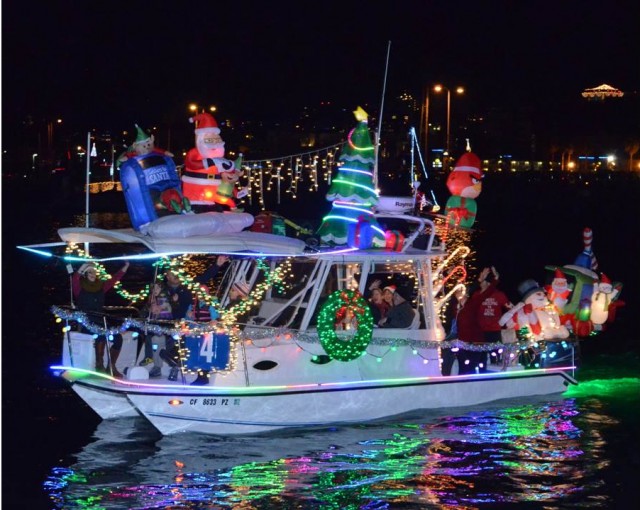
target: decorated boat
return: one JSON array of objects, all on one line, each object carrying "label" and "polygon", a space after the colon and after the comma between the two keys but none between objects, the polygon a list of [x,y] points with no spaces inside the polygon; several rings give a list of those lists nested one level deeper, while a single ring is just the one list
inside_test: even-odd
[{"label": "decorated boat", "polygon": [[[599,278],[595,271],[565,266],[565,272],[580,276],[576,309],[563,315],[547,298],[544,289],[531,280],[522,283],[523,300],[501,319],[504,330],[501,341],[473,344],[445,334],[442,315],[449,299],[464,285],[464,278],[453,278],[470,250],[459,246],[449,251],[445,241],[452,222],[395,211],[384,213],[377,208],[378,196],[372,185],[373,150],[364,112],[356,110],[358,125],[351,132],[337,173],[326,196],[333,204],[317,232],[320,243],[310,245],[297,238],[251,230],[252,215],[237,211],[175,214],[155,218],[151,215],[131,229],[60,228],[60,242],[21,247],[29,251],[62,257],[68,264],[90,261],[103,266],[117,260],[138,261],[179,274],[182,284],[216,310],[203,321],[194,316],[160,320],[128,313],[122,316],[87,314],[72,306],[54,306],[51,311],[63,326],[61,362],[50,367],[103,419],[142,415],[163,434],[194,432],[225,435],[257,433],[292,427],[305,428],[383,420],[406,413],[480,404],[505,399],[561,393],[576,382],[578,337],[570,332],[579,330],[584,300]],[[221,258],[230,259],[215,284],[216,291],[203,290],[194,262],[209,268]],[[370,295],[383,289],[404,314],[373,319],[377,308]],[[444,352],[486,353],[488,361],[469,366],[470,357],[458,356],[458,369],[443,369]],[[123,340],[116,359],[110,359],[110,350],[99,351],[93,347],[99,337],[112,341],[119,334]],[[140,339],[149,339],[162,363],[147,366]],[[235,300],[236,289],[242,289],[242,299]],[[175,355],[170,355],[169,342],[175,344]]]},{"label": "decorated boat", "polygon": [[[401,250],[337,248],[310,251],[302,240],[254,232],[193,239],[193,250],[186,249],[182,239],[164,239],[157,246],[134,231],[103,231],[99,229],[67,228],[59,231],[64,243],[104,242],[152,247],[149,254],[179,253],[183,255],[224,254],[233,258],[223,278],[220,304],[223,309],[234,282],[247,282],[252,288],[246,307],[222,314],[220,321],[202,324],[185,321],[169,325],[131,317],[117,319],[110,317],[107,325],[87,322],[80,311],[66,307],[54,307],[55,316],[64,324],[62,362],[50,368],[70,383],[72,389],[104,419],[142,414],[163,434],[189,431],[218,434],[254,433],[287,427],[314,427],[377,420],[417,410],[472,405],[500,399],[563,392],[574,380],[573,342],[563,339],[548,347],[560,355],[548,356],[538,367],[526,367],[518,363],[520,345],[494,344],[474,348],[502,354],[511,362],[490,365],[483,373],[443,376],[441,370],[441,349],[465,347],[456,340],[446,341],[433,284],[439,279],[438,269],[449,255],[437,237],[435,225],[428,219],[393,214],[393,220],[406,222],[405,241]],[[375,327],[368,302],[362,297],[376,280],[385,285],[393,281],[415,308],[412,323],[402,328]],[[171,335],[185,343],[179,378],[170,381],[171,366],[165,364],[160,377],[151,379],[147,368],[138,366],[144,354],[138,351],[138,333]],[[124,375],[123,379],[95,370],[94,336],[122,333],[124,340],[116,369]],[[193,385],[203,367],[210,374],[206,385]],[[429,234],[425,250],[413,246],[418,235]],[[73,322],[82,322],[91,333],[71,332]],[[375,217],[383,225],[385,216]],[[241,323],[238,317],[247,314]]]}]

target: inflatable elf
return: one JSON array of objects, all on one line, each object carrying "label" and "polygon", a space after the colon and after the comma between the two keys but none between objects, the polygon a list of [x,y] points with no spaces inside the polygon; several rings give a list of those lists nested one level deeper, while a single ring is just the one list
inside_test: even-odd
[{"label": "inflatable elf", "polygon": [[169,151],[155,147],[155,136],[147,134],[138,124],[135,124],[136,132],[136,140],[117,159],[117,166],[118,168],[127,160],[136,156],[140,156],[150,154],[154,154],[163,155],[172,158],[175,156]]}]

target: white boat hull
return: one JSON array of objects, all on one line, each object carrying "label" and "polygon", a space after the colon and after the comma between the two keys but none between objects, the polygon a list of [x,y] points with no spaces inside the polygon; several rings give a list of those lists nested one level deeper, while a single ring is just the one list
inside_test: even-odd
[{"label": "white boat hull", "polygon": [[126,393],[118,391],[110,391],[102,388],[76,384],[72,384],[72,389],[86,404],[104,420],[111,419],[140,416],[138,412],[128,399]]},{"label": "white boat hull", "polygon": [[423,409],[437,409],[475,405],[508,398],[563,393],[575,380],[561,369],[493,373],[469,376],[433,377],[416,380],[369,382],[353,385],[330,384],[298,389],[269,387],[232,390],[227,389],[183,387],[178,391],[128,391],[128,399],[162,434],[167,435],[182,432],[195,432],[225,435],[256,433],[291,427],[302,428],[372,421]]}]

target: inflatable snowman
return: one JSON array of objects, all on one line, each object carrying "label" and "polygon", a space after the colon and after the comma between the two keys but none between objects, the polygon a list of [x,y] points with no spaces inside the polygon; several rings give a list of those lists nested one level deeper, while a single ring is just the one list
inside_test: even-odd
[{"label": "inflatable snowman", "polygon": [[502,327],[518,331],[526,327],[530,334],[529,338],[534,341],[557,339],[563,339],[569,337],[569,332],[565,326],[561,325],[559,316],[551,304],[544,290],[534,280],[528,279],[521,283],[518,287],[521,297],[521,301],[503,315],[499,322]]},{"label": "inflatable snowman", "polygon": [[594,285],[594,293],[591,301],[590,314],[591,321],[596,325],[602,325],[607,321],[609,314],[609,308],[612,301],[614,290],[611,280],[602,272],[599,282]]}]

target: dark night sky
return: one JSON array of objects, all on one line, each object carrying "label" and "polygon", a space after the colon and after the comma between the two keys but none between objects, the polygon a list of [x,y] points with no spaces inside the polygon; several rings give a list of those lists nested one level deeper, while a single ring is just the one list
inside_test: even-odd
[{"label": "dark night sky", "polygon": [[134,121],[147,126],[162,119],[187,117],[186,104],[191,101],[218,105],[221,116],[263,118],[297,113],[301,107],[329,99],[349,110],[360,104],[380,105],[388,40],[391,48],[387,95],[399,94],[404,88],[419,95],[427,84],[442,81],[452,87],[460,83],[467,87],[469,101],[479,108],[494,104],[533,104],[546,109],[568,98],[577,98],[582,89],[608,83],[625,90],[638,90],[640,43],[635,2],[618,0],[482,1],[439,0],[370,2],[361,1],[283,2],[209,1],[30,1],[9,0],[2,3],[2,89],[4,129],[25,115],[60,117],[79,126],[127,128]]}]

